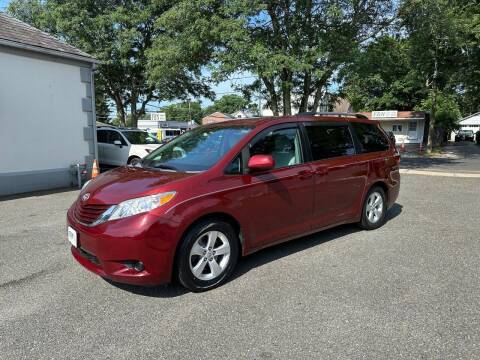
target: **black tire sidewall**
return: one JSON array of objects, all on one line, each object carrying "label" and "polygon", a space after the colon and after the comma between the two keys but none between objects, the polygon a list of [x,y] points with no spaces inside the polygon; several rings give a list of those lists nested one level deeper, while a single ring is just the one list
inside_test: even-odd
[{"label": "black tire sidewall", "polygon": [[[177,257],[177,274],[179,282],[188,289],[195,292],[205,291],[219,286],[227,280],[233,272],[237,263],[239,255],[238,237],[231,225],[225,222],[212,220],[199,223],[190,230],[188,232],[182,240]],[[206,232],[211,230],[219,231],[225,234],[229,242],[231,252],[228,266],[221,276],[215,279],[204,281],[196,278],[191,271],[189,264],[190,251],[197,238]]]},{"label": "black tire sidewall", "polygon": [[[376,186],[371,188],[365,197],[364,202],[362,208],[361,226],[365,229],[370,230],[376,229],[380,227],[384,224],[387,210],[387,200],[385,192],[381,187]],[[382,196],[383,204],[383,208],[382,215],[380,220],[374,223],[370,222],[366,214],[366,209],[367,203],[369,196],[374,192],[378,192]]]},{"label": "black tire sidewall", "polygon": [[136,161],[137,162],[141,161],[141,158],[139,157],[133,157],[128,161],[128,165],[134,165]]}]

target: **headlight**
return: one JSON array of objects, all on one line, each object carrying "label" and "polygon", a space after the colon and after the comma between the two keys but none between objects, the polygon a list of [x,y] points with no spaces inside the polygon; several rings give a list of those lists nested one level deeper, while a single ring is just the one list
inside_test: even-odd
[{"label": "headlight", "polygon": [[176,193],[177,192],[165,192],[167,193],[162,193],[139,198],[131,199],[123,202],[110,208],[104,213],[101,216],[95,223],[95,225],[108,221],[127,217],[146,212],[150,211],[163,205],[167,203],[172,200]]},{"label": "headlight", "polygon": [[91,179],[87,181],[83,184],[82,189],[82,190],[93,180]]}]

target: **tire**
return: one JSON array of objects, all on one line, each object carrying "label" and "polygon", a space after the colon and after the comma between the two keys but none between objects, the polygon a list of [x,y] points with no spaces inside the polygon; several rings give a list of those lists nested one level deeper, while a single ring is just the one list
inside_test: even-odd
[{"label": "tire", "polygon": [[[372,230],[376,229],[380,227],[384,224],[387,210],[387,199],[384,191],[381,187],[375,186],[369,190],[365,198],[364,203],[362,207],[362,214],[361,221],[359,224],[361,228],[368,230]],[[372,207],[372,202],[379,202],[373,209]]]},{"label": "tire", "polygon": [[129,159],[127,164],[131,166],[136,166],[141,163],[141,161],[140,157],[137,157],[135,156]]},{"label": "tire", "polygon": [[200,292],[212,289],[224,283],[232,274],[238,261],[239,253],[239,240],[237,235],[233,228],[229,223],[221,221],[210,220],[201,222],[193,227],[185,236],[182,240],[176,259],[178,280],[184,287],[194,292]]}]

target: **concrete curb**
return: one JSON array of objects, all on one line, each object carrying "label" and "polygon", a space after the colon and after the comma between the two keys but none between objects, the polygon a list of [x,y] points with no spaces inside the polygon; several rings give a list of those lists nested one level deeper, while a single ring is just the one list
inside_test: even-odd
[{"label": "concrete curb", "polygon": [[400,168],[400,173],[402,174],[417,175],[432,176],[449,177],[472,178],[480,178],[480,173],[471,173],[449,172],[445,172],[433,171],[423,170],[401,169]]}]

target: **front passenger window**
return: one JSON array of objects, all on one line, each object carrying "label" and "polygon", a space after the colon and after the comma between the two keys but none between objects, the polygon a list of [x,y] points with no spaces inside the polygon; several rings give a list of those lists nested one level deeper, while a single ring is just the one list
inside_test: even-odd
[{"label": "front passenger window", "polygon": [[285,129],[280,129],[267,132],[257,140],[250,147],[250,156],[257,155],[271,155],[275,161],[275,168],[279,168],[299,164],[303,161],[302,156],[300,136],[298,128],[289,128]]},{"label": "front passenger window", "polygon": [[116,131],[109,131],[109,143],[112,144],[117,140],[121,142],[123,146],[124,145],[127,145],[125,141],[120,134]]}]

